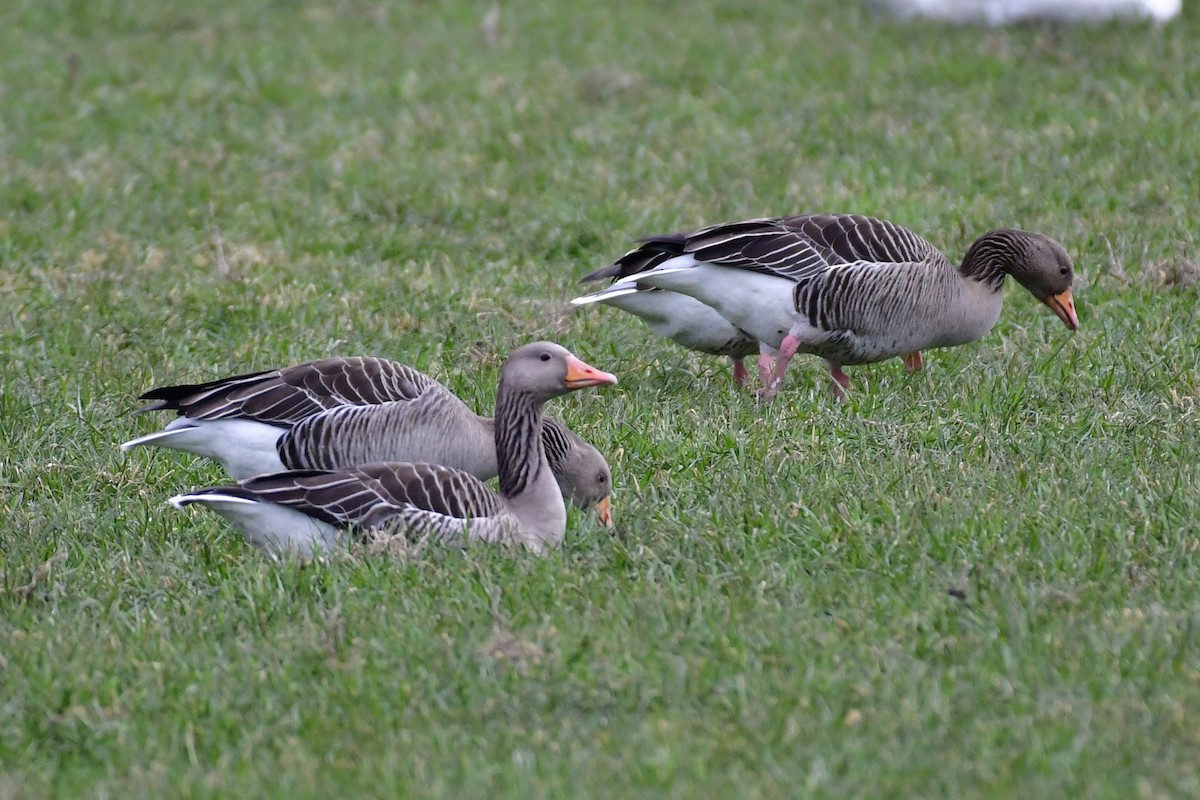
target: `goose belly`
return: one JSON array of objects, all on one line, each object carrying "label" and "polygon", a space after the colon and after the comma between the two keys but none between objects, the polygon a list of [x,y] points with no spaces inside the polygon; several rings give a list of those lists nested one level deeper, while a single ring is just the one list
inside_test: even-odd
[{"label": "goose belly", "polygon": [[334,550],[344,534],[339,528],[281,504],[216,494],[172,497],[171,504],[184,505],[194,502],[206,506],[240,529],[252,545],[273,556],[292,555],[311,557]]},{"label": "goose belly", "polygon": [[777,348],[796,320],[793,299],[794,282],[788,279],[735,268],[723,267],[697,261],[690,255],[671,259],[655,270],[638,277],[638,282],[683,293],[714,309],[725,320],[770,347]]},{"label": "goose belly", "polygon": [[234,479],[240,480],[257,475],[286,469],[275,446],[284,432],[282,428],[254,421],[233,419],[223,420],[201,420],[177,419],[161,431],[124,443],[121,447],[122,451],[141,446],[161,447],[190,453],[218,461]]},{"label": "goose belly", "polygon": [[605,303],[639,317],[658,335],[669,339],[686,348],[714,355],[729,355],[740,350],[745,350],[748,337],[711,307],[688,295],[666,290],[638,292],[615,297]]}]

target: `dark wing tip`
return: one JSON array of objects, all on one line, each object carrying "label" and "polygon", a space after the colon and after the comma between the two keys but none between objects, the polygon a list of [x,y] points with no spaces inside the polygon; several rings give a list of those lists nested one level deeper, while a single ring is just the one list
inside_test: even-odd
[{"label": "dark wing tip", "polygon": [[594,271],[586,275],[580,279],[579,283],[587,283],[605,279],[618,277],[620,273],[621,267],[619,264],[612,264]]},{"label": "dark wing tip", "polygon": [[169,386],[160,386],[148,390],[139,396],[138,399],[143,400],[154,400],[162,402],[168,401],[171,395],[176,394],[177,387]]},{"label": "dark wing tip", "polygon": [[[171,404],[164,400],[156,400],[155,402],[149,403],[138,408],[133,412],[139,414],[153,411],[164,410],[172,408]],[[137,399],[152,399],[147,394],[143,394]]]}]

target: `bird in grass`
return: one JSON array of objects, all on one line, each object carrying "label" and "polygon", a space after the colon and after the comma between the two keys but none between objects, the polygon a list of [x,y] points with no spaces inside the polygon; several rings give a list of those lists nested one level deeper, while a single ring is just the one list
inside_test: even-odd
[{"label": "bird in grass", "polygon": [[[312,361],[284,368],[224,378],[204,383],[158,387],[143,394],[140,399],[153,401],[140,411],[169,410],[179,414],[164,429],[121,444],[122,453],[141,446],[174,449],[216,459],[236,481],[264,473],[303,469],[341,469],[378,461],[429,462],[464,470],[485,481],[499,474],[492,419],[478,415],[446,387],[420,371],[396,361],[373,357],[339,357]],[[541,429],[549,464],[565,498],[582,508],[594,508],[603,525],[611,524],[611,472],[604,455],[561,423],[547,417]]]},{"label": "bird in grass", "polygon": [[258,476],[230,485],[179,494],[168,501],[178,509],[197,504],[211,509],[241,528],[251,543],[273,555],[292,553],[309,557],[332,550],[352,532],[371,532],[434,540],[454,546],[472,540],[504,545],[520,545],[539,554],[562,542],[567,518],[562,495],[548,466],[542,431],[544,402],[581,388],[616,384],[616,377],[586,364],[562,347],[550,342],[538,342],[516,349],[504,363],[497,393],[494,439],[499,466],[499,492],[493,490],[469,472],[429,463],[383,462],[336,470],[298,470]]},{"label": "bird in grass", "polygon": [[966,344],[987,335],[1000,315],[1005,278],[1011,276],[1041,302],[1049,306],[1070,331],[1079,327],[1072,294],[1074,264],[1061,244],[1041,234],[1006,227],[983,234],[970,247],[957,269],[937,248],[911,230],[885,220],[850,214],[816,214],[756,219],[712,226],[686,233],[645,238],[638,250],[657,262],[653,268],[618,280],[611,288],[645,286],[683,294],[696,299],[759,341],[765,355],[776,354],[760,394],[767,399],[777,394],[788,365],[797,352],[813,353],[827,361],[835,396],[843,400],[851,382],[842,367],[901,357],[910,372],[923,369],[922,350]]}]

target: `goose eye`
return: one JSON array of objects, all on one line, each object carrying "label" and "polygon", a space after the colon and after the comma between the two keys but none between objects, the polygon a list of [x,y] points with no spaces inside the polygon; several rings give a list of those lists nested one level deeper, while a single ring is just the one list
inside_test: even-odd
[{"label": "goose eye", "polygon": [[1068,274],[1070,270],[1066,267],[1062,267],[1060,270],[1060,275],[1064,275],[1064,276]]},{"label": "goose eye", "polygon": [[598,473],[595,480],[599,483],[603,483],[606,482],[606,477],[604,473]]},{"label": "goose eye", "polygon": [[550,354],[544,352],[539,356],[541,361],[545,362],[550,360],[551,358]]}]

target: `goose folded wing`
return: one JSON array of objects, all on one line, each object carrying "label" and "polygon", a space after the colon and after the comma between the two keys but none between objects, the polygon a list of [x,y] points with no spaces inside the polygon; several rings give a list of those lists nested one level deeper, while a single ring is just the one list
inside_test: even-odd
[{"label": "goose folded wing", "polygon": [[415,399],[437,383],[421,373],[395,361],[370,357],[351,357],[318,360],[287,368],[235,376],[210,382],[156,388],[142,395],[142,399],[155,401],[141,410],[176,410],[180,415],[196,420],[247,419],[288,427],[328,409],[348,405],[360,405]]},{"label": "goose folded wing", "polygon": [[421,512],[462,520],[493,516],[505,510],[502,501],[490,488],[472,475],[439,465],[418,463],[377,463],[346,470],[328,471],[316,470],[294,471],[256,477],[243,482],[239,486],[259,499],[291,507],[329,523],[341,526],[372,527],[384,524],[392,517]]},{"label": "goose folded wing", "polygon": [[282,381],[326,408],[344,405],[372,405],[386,402],[414,400],[430,388],[441,385],[422,373],[396,361],[372,357],[348,357],[317,360],[281,371]]},{"label": "goose folded wing", "polygon": [[832,262],[802,231],[791,229],[779,218],[752,220],[710,227],[689,235],[684,250],[700,261],[717,265],[738,268],[798,280],[818,274],[829,268]]},{"label": "goose folded wing", "polygon": [[863,266],[905,263],[946,263],[944,255],[930,243],[912,231],[894,223],[876,218],[846,214],[818,214],[782,218],[779,223],[782,228],[789,230],[811,242],[831,265],[861,262]]},{"label": "goose folded wing", "polygon": [[649,271],[678,256],[691,255],[700,261],[795,279],[813,275],[827,268],[830,263],[803,233],[783,227],[781,218],[762,218],[712,226],[688,233],[644,237],[640,246],[628,252],[611,265],[586,275],[581,282],[610,278],[620,280]]}]

